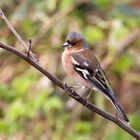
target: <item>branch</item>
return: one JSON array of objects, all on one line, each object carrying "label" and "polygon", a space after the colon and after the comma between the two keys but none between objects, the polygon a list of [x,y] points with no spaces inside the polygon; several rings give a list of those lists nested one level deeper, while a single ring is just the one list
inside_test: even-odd
[{"label": "branch", "polygon": [[[95,105],[90,102],[84,98],[78,95],[75,91],[71,90],[71,88],[67,86],[67,92],[64,92],[68,95],[79,102],[84,106],[91,110],[92,111],[109,120],[113,122],[119,126],[131,135],[138,140],[140,140],[140,133],[139,133],[128,125],[126,124],[122,121],[117,118],[113,115],[109,113],[102,110]],[[20,57],[25,60],[25,61],[29,63],[35,68],[47,77],[58,86],[65,91],[65,84],[62,83],[57,77],[50,73],[46,70],[37,62],[33,59],[31,58],[33,57],[28,57],[28,55],[22,52],[11,46],[1,43],[0,42],[0,47]]]}]

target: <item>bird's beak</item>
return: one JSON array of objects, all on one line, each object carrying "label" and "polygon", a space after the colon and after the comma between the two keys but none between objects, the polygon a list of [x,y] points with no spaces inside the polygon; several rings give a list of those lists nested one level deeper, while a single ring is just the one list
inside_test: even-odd
[{"label": "bird's beak", "polygon": [[66,42],[61,46],[65,48],[66,47],[70,47],[71,45],[67,42]]}]

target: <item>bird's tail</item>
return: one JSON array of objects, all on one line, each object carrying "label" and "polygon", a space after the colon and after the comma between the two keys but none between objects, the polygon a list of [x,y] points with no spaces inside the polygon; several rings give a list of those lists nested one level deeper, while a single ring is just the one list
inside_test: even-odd
[{"label": "bird's tail", "polygon": [[92,84],[103,93],[104,93],[105,97],[111,101],[111,102],[115,108],[121,119],[125,122],[129,123],[129,119],[128,118],[121,107],[111,88],[109,83],[105,75],[105,74],[102,69],[97,69],[99,70],[94,77],[90,77],[89,75],[88,79],[91,84]]},{"label": "bird's tail", "polygon": [[128,118],[121,107],[117,99],[113,93],[114,92],[110,89],[109,88],[108,93],[109,91],[108,98],[111,102],[115,108],[119,115],[121,119],[128,123],[129,123],[129,119]]}]

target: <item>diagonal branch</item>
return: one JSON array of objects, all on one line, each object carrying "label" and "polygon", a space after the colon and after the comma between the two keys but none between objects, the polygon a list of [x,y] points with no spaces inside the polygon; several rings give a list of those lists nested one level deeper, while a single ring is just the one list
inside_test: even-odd
[{"label": "diagonal branch", "polygon": [[[138,140],[140,140],[140,133],[139,133],[128,125],[111,114],[102,110],[95,105],[90,102],[84,98],[78,95],[75,91],[71,90],[71,88],[67,86],[67,92],[64,92],[68,95],[79,102],[80,103],[92,111],[113,122],[119,126],[131,135]],[[58,86],[65,91],[65,84],[62,83],[61,80],[60,80],[54,75],[50,73],[46,70],[37,62],[26,54],[22,52],[11,46],[1,43],[0,44],[0,48],[2,48],[18,56],[23,59],[27,62],[29,63],[35,68],[47,77]]]},{"label": "diagonal branch", "polygon": [[[28,52],[28,48],[30,48],[28,46],[22,38],[21,35],[18,34],[14,28],[5,15],[2,10],[1,8],[0,11],[0,16],[4,21],[12,32],[20,42],[25,48]],[[30,54],[33,59],[37,61],[37,59],[36,59],[34,54],[30,51]]]}]

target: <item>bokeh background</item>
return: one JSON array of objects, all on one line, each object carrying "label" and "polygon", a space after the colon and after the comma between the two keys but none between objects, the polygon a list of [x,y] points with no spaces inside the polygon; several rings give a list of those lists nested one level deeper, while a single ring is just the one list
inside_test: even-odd
[{"label": "bokeh background", "polygon": [[[0,0],[0,6],[16,30],[28,44],[28,38],[32,38],[32,49],[39,59],[40,63],[49,71],[62,80],[67,82],[71,85],[76,85],[65,73],[62,67],[61,60],[61,55],[64,48],[61,47],[65,40],[67,33],[71,31],[77,30],[83,33],[87,40],[91,48],[100,61],[106,73],[114,91],[125,111],[129,116],[132,127],[138,131],[140,131],[140,36],[140,0],[135,0],[57,0]],[[131,136],[123,130],[111,122],[92,112],[70,98],[61,90],[43,75],[31,66],[16,56],[0,48],[0,140],[84,140],[134,140]],[[21,50],[24,50],[21,44],[11,32],[0,17],[0,42],[2,42],[13,46]],[[89,100],[101,108],[111,113],[115,114],[114,108],[112,106],[100,93],[94,92]],[[89,91],[79,92],[82,96],[86,97]]]}]

